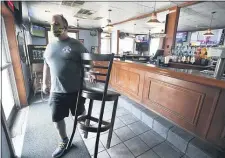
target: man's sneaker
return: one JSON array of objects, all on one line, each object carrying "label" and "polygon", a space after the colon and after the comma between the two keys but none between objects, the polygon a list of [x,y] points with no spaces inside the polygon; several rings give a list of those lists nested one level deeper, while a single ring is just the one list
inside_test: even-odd
[{"label": "man's sneaker", "polygon": [[53,153],[52,156],[53,158],[57,158],[61,157],[64,153],[66,149],[67,145],[67,144],[69,141],[69,139],[67,138],[61,142],[57,148]]}]

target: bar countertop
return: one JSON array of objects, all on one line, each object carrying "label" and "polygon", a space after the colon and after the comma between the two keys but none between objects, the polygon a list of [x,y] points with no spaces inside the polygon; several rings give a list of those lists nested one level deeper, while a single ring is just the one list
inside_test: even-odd
[{"label": "bar countertop", "polygon": [[200,72],[199,70],[187,69],[183,69],[167,67],[158,66],[151,64],[137,62],[131,61],[119,61],[115,60],[114,63],[118,62],[123,65],[135,64],[136,68],[140,68],[146,70],[146,69],[150,71],[148,72],[151,72],[167,76],[176,78],[181,79],[192,82],[206,85],[210,86],[217,87],[225,89],[225,80],[224,76],[222,79],[215,79],[212,75]]}]

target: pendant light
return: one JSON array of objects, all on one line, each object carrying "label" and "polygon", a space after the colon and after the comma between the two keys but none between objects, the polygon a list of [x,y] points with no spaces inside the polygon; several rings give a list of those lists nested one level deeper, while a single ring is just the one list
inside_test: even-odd
[{"label": "pendant light", "polygon": [[211,26],[213,18],[213,14],[217,13],[216,12],[212,12],[212,14],[209,28],[205,34],[202,35],[207,36],[214,36],[214,35],[211,30]]},{"label": "pendant light", "polygon": [[107,32],[111,32],[113,28],[113,24],[112,26],[110,18],[110,12],[113,10],[110,9],[108,10],[109,14],[109,19],[107,19],[108,23],[105,28],[106,28]]},{"label": "pendant light", "polygon": [[155,0],[154,8],[154,12],[152,13],[149,21],[147,21],[147,24],[157,24],[161,22],[159,20],[158,22],[157,16],[155,10],[156,5],[156,1]]}]

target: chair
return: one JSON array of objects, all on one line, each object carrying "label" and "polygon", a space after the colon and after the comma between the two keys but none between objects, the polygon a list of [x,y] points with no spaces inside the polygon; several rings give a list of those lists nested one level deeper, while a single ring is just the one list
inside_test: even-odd
[{"label": "chair", "polygon": [[[66,149],[69,149],[70,147],[76,130],[77,122],[80,124],[80,128],[85,131],[84,132],[84,138],[87,138],[88,134],[88,132],[93,132],[97,133],[97,135],[95,145],[94,158],[97,158],[100,133],[109,130],[107,143],[106,146],[108,149],[110,146],[112,136],[116,113],[118,100],[120,95],[120,94],[117,93],[113,91],[108,90],[108,85],[110,77],[110,74],[113,62],[114,54],[95,54],[83,53],[82,56],[82,62],[84,69],[84,73],[82,78],[85,80],[89,80],[87,76],[87,75],[92,74],[96,76],[96,80],[94,80],[98,83],[104,83],[104,89],[99,88],[95,87],[84,87],[83,85],[79,92],[78,96],[78,100],[76,106],[74,124],[73,131]],[[79,97],[81,96],[90,99],[90,101],[87,115],[82,116],[78,118],[77,113],[77,106],[79,103]],[[109,122],[103,120],[103,116],[104,112],[105,104],[106,101],[114,101],[112,114],[111,121]],[[96,117],[91,116],[93,105],[93,101],[96,100],[102,101],[101,105],[100,114],[99,118],[94,118]],[[90,126],[90,121],[98,122],[98,126],[96,127]],[[91,64],[91,62],[93,63],[95,64]]]}]

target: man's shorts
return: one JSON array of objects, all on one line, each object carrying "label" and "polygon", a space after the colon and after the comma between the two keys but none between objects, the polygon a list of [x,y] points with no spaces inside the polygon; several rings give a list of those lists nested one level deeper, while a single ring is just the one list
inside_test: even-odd
[{"label": "man's shorts", "polygon": [[[64,119],[64,118],[69,116],[69,112],[70,110],[73,116],[75,115],[75,110],[77,99],[78,92],[74,92],[76,93],[51,93],[50,96],[49,100],[49,104],[52,110],[52,121],[54,122],[58,122]],[[79,103],[77,111],[78,109],[78,115],[80,115],[84,112],[85,108],[84,103],[85,105],[85,98],[81,97],[80,96]]]}]

